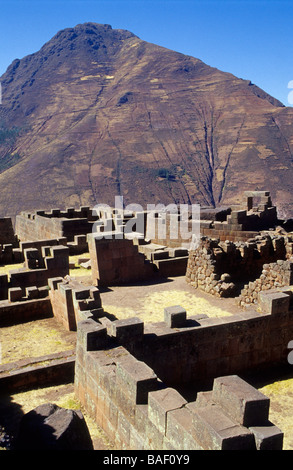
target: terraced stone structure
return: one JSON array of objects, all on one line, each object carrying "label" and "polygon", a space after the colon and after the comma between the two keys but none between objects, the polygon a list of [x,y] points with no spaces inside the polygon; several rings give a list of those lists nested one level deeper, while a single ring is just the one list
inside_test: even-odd
[{"label": "terraced stone structure", "polygon": [[[23,267],[0,277],[0,326],[54,316],[65,330],[76,332],[76,349],[67,353],[38,359],[38,365],[25,368],[12,364],[0,367],[0,385],[9,390],[62,382],[63,378],[72,380],[77,398],[90,416],[107,434],[117,449],[176,450],[248,450],[283,449],[283,432],[269,420],[270,400],[242,378],[248,373],[287,364],[287,347],[293,336],[293,237],[287,229],[291,224],[279,220],[268,192],[248,192],[243,207],[207,208],[202,211],[200,243],[197,247],[183,245],[183,238],[173,241],[171,226],[172,214],[162,216],[166,226],[167,239],[148,238],[148,213],[142,212],[112,213],[109,217],[88,208],[42,211],[17,215],[15,233],[7,228],[8,238],[3,239],[0,251],[0,264],[23,263]],[[110,318],[103,308],[99,289],[145,280],[154,280],[182,275],[194,287],[220,297],[235,296],[239,305],[246,308],[231,316],[223,318],[210,318],[200,313],[191,317],[182,305],[166,306],[160,323],[145,323],[138,317],[122,320]],[[90,284],[81,283],[69,275],[69,255],[88,252],[90,257],[92,279]],[[145,222],[142,231],[138,230],[141,219]],[[125,231],[125,226],[134,228],[131,232]],[[10,222],[6,220],[5,227],[11,227]]]}]

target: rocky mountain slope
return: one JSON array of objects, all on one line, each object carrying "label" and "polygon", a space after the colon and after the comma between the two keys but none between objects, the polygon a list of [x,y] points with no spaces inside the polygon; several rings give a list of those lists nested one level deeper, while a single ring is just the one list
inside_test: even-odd
[{"label": "rocky mountain slope", "polygon": [[128,31],[112,29],[109,25],[87,23],[60,31],[36,53],[14,61],[1,78],[3,103],[0,107],[0,215],[13,216],[23,210],[44,209],[95,204],[101,202],[113,205],[115,195],[123,195],[125,204],[138,203],[144,206],[150,203],[199,203],[205,206],[215,206],[238,203],[244,190],[269,190],[280,209],[279,216],[286,218],[293,216],[292,198],[293,152],[293,108],[286,107],[252,83],[211,67],[200,60],[144,41]]}]

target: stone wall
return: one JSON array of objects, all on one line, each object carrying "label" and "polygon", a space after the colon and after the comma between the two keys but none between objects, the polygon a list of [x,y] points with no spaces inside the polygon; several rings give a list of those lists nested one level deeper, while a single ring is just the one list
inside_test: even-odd
[{"label": "stone wall", "polygon": [[14,233],[14,231],[12,223],[12,219],[8,217],[4,217],[6,218],[0,218],[0,245],[8,244],[12,244],[14,246],[18,245],[17,244],[17,239]]},{"label": "stone wall", "polygon": [[177,248],[181,247],[189,249],[195,224],[199,227],[200,222],[199,220],[195,222],[189,218],[186,222],[181,224],[180,215],[166,212],[168,213],[156,214],[148,214],[146,222],[146,230],[145,234],[146,238],[150,239],[152,243],[166,245],[171,248]]},{"label": "stone wall", "polygon": [[[268,421],[269,409],[269,400],[241,379],[240,375],[247,371],[269,367],[275,364],[284,364],[287,360],[287,346],[293,335],[293,312],[290,306],[291,294],[279,294],[263,303],[265,312],[252,311],[230,317],[211,319],[201,316],[188,318],[181,307],[166,308],[164,322],[147,325],[137,318],[110,322],[101,318],[98,322],[91,319],[79,322],[77,330],[75,381],[76,395],[92,418],[103,428],[119,449],[174,450],[282,448],[282,432]],[[195,401],[189,401],[184,396],[184,384],[198,392]],[[204,393],[200,387],[207,378],[212,385]]]},{"label": "stone wall", "polygon": [[29,359],[25,358],[18,361],[6,364],[0,365],[0,389],[12,394],[22,391],[29,390],[36,388],[64,384],[73,382],[74,378],[75,357],[74,355],[75,351],[68,351],[47,355]]},{"label": "stone wall", "polygon": [[14,262],[18,264],[20,257],[18,251],[18,240],[16,235],[15,235],[12,223],[12,219],[8,217],[4,218],[0,218],[0,265],[9,264]]},{"label": "stone wall", "polygon": [[64,326],[66,330],[76,331],[77,324],[79,321],[91,318],[96,319],[104,315],[104,311],[101,303],[100,292],[96,287],[90,286],[85,286],[69,278],[65,279],[59,277],[57,278],[49,279],[49,296],[51,303],[54,317]]},{"label": "stone wall", "polygon": [[[183,384],[197,383],[219,375],[241,374],[246,371],[269,366],[274,363],[287,363],[287,346],[293,335],[293,317],[290,302],[292,297],[286,293],[277,293],[283,300],[282,311],[278,310],[275,314],[274,306],[278,303],[278,295],[274,300],[270,312],[260,313],[254,310],[245,311],[229,317],[219,318],[190,317],[180,323],[174,323],[173,328],[165,322],[152,325],[145,325],[145,334],[137,345],[131,349],[137,358],[146,362],[165,383],[172,386]],[[125,347],[129,348],[128,343],[122,343]],[[282,329],[282,335],[278,334]],[[182,314],[182,309],[178,311]]]},{"label": "stone wall", "polygon": [[4,301],[0,301],[0,327],[13,325],[36,320],[52,317],[52,309],[50,301],[48,297],[47,298],[27,299],[22,298],[17,301],[13,300],[13,301],[6,300]]},{"label": "stone wall", "polygon": [[107,286],[126,284],[130,282],[135,282],[139,280],[145,280],[153,277],[155,273],[153,265],[147,260],[143,254],[138,251],[138,247],[130,240],[123,238],[119,239],[115,238],[115,232],[109,232],[109,235],[114,238],[108,239],[105,238],[99,239],[93,236],[88,236],[89,251],[91,259],[92,279],[94,285]]},{"label": "stone wall", "polygon": [[[229,207],[207,208],[200,208],[200,220],[198,220],[200,235],[212,238],[217,238],[221,241],[245,241],[258,235],[260,231],[271,229],[276,227],[279,223],[277,215],[277,208],[272,205],[270,194],[268,191],[251,191],[244,193],[244,200],[242,205]],[[155,227],[155,222],[157,222],[155,236],[152,236],[152,242],[161,244],[165,243],[172,247],[184,246],[189,248],[191,240],[190,234],[193,232],[193,226],[192,213],[190,209],[188,224],[185,231],[182,232],[175,229],[174,220],[179,219],[178,215],[166,213],[155,216],[157,218],[151,218],[148,222]],[[160,226],[164,236],[159,235],[158,227]]]},{"label": "stone wall", "polygon": [[42,287],[31,286],[24,289],[23,286],[13,287],[7,285],[6,292],[6,299],[0,301],[0,324],[1,326],[46,318],[54,316],[61,325],[68,331],[76,331],[76,326],[78,322],[90,318],[96,320],[101,317],[105,317],[101,302],[100,293],[97,287],[89,286],[85,286],[67,276],[64,278],[60,277],[52,278],[48,278],[46,286]]},{"label": "stone wall", "polygon": [[43,248],[45,248],[55,246],[66,246],[67,244],[67,240],[64,236],[56,239],[48,239],[29,241],[23,241],[19,243],[19,249],[22,253],[23,257],[23,262],[25,259],[25,250],[32,249],[32,248],[39,251],[38,252],[39,259],[43,257]]},{"label": "stone wall", "polygon": [[76,211],[78,210],[68,208],[70,209],[63,211],[54,208],[51,212],[39,211],[35,213],[27,213],[23,212],[16,216],[15,232],[20,241],[27,241],[49,239],[64,237],[70,242],[74,241],[74,237],[78,235],[86,235],[87,233],[91,233],[94,219],[94,217],[89,209]]},{"label": "stone wall", "polygon": [[17,264],[23,262],[23,254],[19,248],[17,247],[13,248],[13,244],[2,244],[4,245],[0,245],[0,265],[15,264]]},{"label": "stone wall", "polygon": [[286,237],[266,232],[244,242],[219,241],[218,239],[213,239],[206,237],[201,237],[198,247],[194,250],[190,250],[188,263],[186,273],[186,281],[192,286],[200,289],[215,296],[224,297],[235,296],[240,293],[240,289],[248,282],[253,281],[261,276],[264,265],[281,260],[285,260],[292,256],[292,237]]},{"label": "stone wall", "polygon": [[60,220],[51,219],[43,217],[37,213],[35,214],[26,213],[22,213],[16,216],[15,231],[20,241],[29,241],[49,239],[54,238],[58,238],[63,236],[62,227],[62,221]]},{"label": "stone wall", "polygon": [[22,296],[26,296],[26,289],[31,288],[35,289],[48,286],[48,279],[59,276],[66,277],[69,273],[69,248],[64,246],[54,246],[50,247],[44,247],[43,257],[40,258],[38,248],[31,248],[24,250],[24,255],[25,259],[23,268],[10,270],[8,275],[0,275],[0,300],[4,300],[8,298],[8,291],[12,288],[18,288],[22,291]]},{"label": "stone wall", "polygon": [[184,248],[171,248],[165,245],[158,245],[145,240],[141,234],[136,233],[125,235],[122,233],[117,236],[117,232],[111,231],[104,234],[102,238],[97,238],[93,235],[88,235],[88,243],[91,261],[92,273],[92,280],[94,285],[106,286],[121,285],[131,282],[135,282],[164,277],[180,276],[185,275],[188,259],[188,250]]},{"label": "stone wall", "polygon": [[88,351],[83,357],[80,351],[75,370],[75,392],[89,414],[106,433],[114,443],[117,450],[243,450],[282,449],[283,432],[269,421],[269,399],[251,387],[237,376],[216,378],[210,394],[199,394],[196,402],[189,402],[176,390],[163,384],[148,366],[138,361],[123,348],[119,347],[106,351]]},{"label": "stone wall", "polygon": [[293,257],[289,260],[279,260],[275,263],[268,264],[264,264],[262,272],[259,278],[246,284],[242,290],[237,300],[238,305],[242,307],[248,307],[252,304],[258,304],[259,292],[276,289],[280,289],[283,291],[285,286],[293,286]]},{"label": "stone wall", "polygon": [[[56,246],[60,245],[67,246],[67,240],[64,236],[63,238],[30,241],[20,242],[17,243],[17,247],[15,247],[11,244],[0,245],[0,265],[18,264],[25,262],[25,256],[24,251],[28,249],[33,248],[37,249],[39,253],[39,258],[43,257],[42,256],[42,249],[46,247],[52,246]],[[76,240],[75,243],[70,244],[69,249],[70,247],[70,254],[79,254],[81,245],[79,242],[77,247]],[[83,247],[84,249],[84,242]],[[86,238],[86,236],[83,237]]]}]

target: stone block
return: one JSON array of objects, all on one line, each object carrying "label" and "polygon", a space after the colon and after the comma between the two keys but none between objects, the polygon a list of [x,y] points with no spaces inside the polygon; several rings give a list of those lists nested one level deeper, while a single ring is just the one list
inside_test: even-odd
[{"label": "stone block", "polygon": [[22,292],[22,288],[20,287],[15,287],[13,288],[9,288],[8,291],[8,298],[10,302],[17,302],[22,300],[23,293]]},{"label": "stone block", "polygon": [[253,197],[249,196],[247,198],[247,210],[250,211],[253,207]]},{"label": "stone block", "polygon": [[240,210],[236,211],[232,211],[230,215],[228,217],[227,215],[227,220],[229,219],[234,222],[234,221],[242,223],[241,222],[244,218],[245,220],[245,218],[247,214],[246,210]]},{"label": "stone block", "polygon": [[[108,408],[108,419],[111,424],[113,428],[113,430],[115,430],[117,429],[118,419],[118,415],[119,411],[117,406],[113,403],[112,399],[110,402],[110,406],[106,408]],[[106,430],[105,430],[106,432],[108,431]],[[107,412],[107,409],[106,410]]]},{"label": "stone block", "polygon": [[273,292],[273,293],[265,291],[266,292],[259,292],[258,297],[258,302],[259,308],[263,314],[271,314],[273,315],[276,314],[285,313],[289,311],[290,301],[290,296],[285,293],[281,292]]},{"label": "stone block", "polygon": [[197,395],[196,400],[197,401],[188,403],[187,407],[192,410],[194,406],[195,407],[201,407],[206,406],[213,403],[214,404],[213,400],[212,399],[212,391],[206,391],[204,392],[198,392]]},{"label": "stone block", "polygon": [[134,342],[138,340],[142,340],[144,331],[144,322],[135,316],[134,318],[130,318],[126,319],[113,321],[110,326],[109,331],[110,335],[116,338],[117,342],[124,344],[130,342]]},{"label": "stone block", "polygon": [[233,421],[223,412],[222,408],[216,405],[194,408],[193,413],[193,424],[198,443],[202,446],[204,450],[255,450],[254,434],[246,428]]},{"label": "stone block", "polygon": [[186,248],[174,248],[169,250],[169,255],[172,257],[181,257],[188,256],[189,254],[188,249]]},{"label": "stone block", "polygon": [[39,253],[39,252],[37,248],[26,248],[28,249],[24,249],[24,256],[26,260],[37,259],[38,259]]},{"label": "stone block", "polygon": [[107,394],[110,398],[113,396],[116,379],[116,365],[114,364],[107,364],[105,365],[100,365],[99,370],[98,380],[98,384]]},{"label": "stone block", "polygon": [[202,448],[196,440],[194,434],[194,428],[193,424],[192,413],[185,407],[171,411],[167,414],[166,437],[171,445],[178,450],[201,450]]},{"label": "stone block", "polygon": [[5,285],[5,288],[8,284],[8,275],[6,274],[1,274],[0,277],[0,288],[3,288]]},{"label": "stone block", "polygon": [[185,399],[173,388],[164,389],[152,392],[149,393],[148,408],[148,414],[149,418],[158,429],[158,430],[164,434],[166,433],[167,416],[168,412],[180,408],[187,403]]},{"label": "stone block", "polygon": [[144,441],[143,437],[138,434],[136,429],[132,426],[131,425],[130,432],[130,449],[137,451],[141,451],[144,450]]},{"label": "stone block", "polygon": [[134,424],[135,418],[136,405],[132,399],[129,396],[123,387],[119,386],[119,383],[115,388],[113,397],[113,401],[117,406],[117,407],[121,413],[122,412],[125,416],[127,416],[128,421]]},{"label": "stone block", "polygon": [[127,449],[128,446],[129,448],[130,440],[130,424],[126,417],[123,413],[119,412],[118,411],[118,416],[117,431],[121,440],[123,446],[123,443]]},{"label": "stone block", "polygon": [[146,431],[146,425],[148,418],[148,405],[146,404],[137,404],[135,410],[135,416],[134,420],[135,420],[134,424],[139,434],[144,435],[145,435]]},{"label": "stone block", "polygon": [[78,246],[85,246],[83,247],[87,246],[87,239],[86,235],[75,235],[74,238],[74,243]]},{"label": "stone block", "polygon": [[170,307],[166,307],[164,310],[164,320],[168,327],[173,328],[179,328],[184,326],[186,322],[186,310],[180,306],[172,306]]},{"label": "stone block", "polygon": [[[113,375],[113,363],[112,359],[108,357],[104,350],[99,350],[95,351],[91,351],[85,355],[85,361],[83,364],[85,370],[86,368],[87,375],[93,377],[97,383],[97,385],[101,388],[101,384],[105,384],[103,386],[106,390],[106,381],[108,379],[104,379],[105,372],[107,371],[107,367],[109,367],[109,379],[107,383],[114,378]],[[79,356],[78,358],[77,358],[79,363]]]},{"label": "stone block", "polygon": [[182,276],[186,274],[187,265],[188,263],[188,256],[182,256],[184,257],[180,257],[164,259],[154,261],[154,263],[157,267],[161,276],[165,277]]},{"label": "stone block", "polygon": [[215,403],[223,408],[228,415],[237,423],[243,426],[249,427],[254,426],[261,426],[266,424],[268,420],[270,399],[239,377],[235,375],[230,376],[218,377],[214,379],[212,398]]},{"label": "stone block", "polygon": [[125,393],[135,404],[146,404],[148,401],[148,395],[150,391],[158,390],[158,384],[157,377],[153,370],[143,362],[136,360],[132,355],[123,357],[118,363],[116,371],[117,383],[120,383]]},{"label": "stone block", "polygon": [[17,248],[13,249],[13,257],[14,263],[20,263],[24,261],[23,256],[23,254],[21,250]]},{"label": "stone block", "polygon": [[38,290],[38,294],[39,298],[44,298],[48,296],[49,295],[49,291],[48,286],[42,286],[44,287],[39,287]]},{"label": "stone block", "polygon": [[94,319],[92,320],[97,320],[103,317],[104,317],[105,313],[103,308],[101,307],[97,308],[95,308],[90,310],[89,313],[90,317]]},{"label": "stone block", "polygon": [[89,298],[90,296],[90,289],[85,287],[78,287],[73,289],[74,297],[76,300],[84,300]]},{"label": "stone block", "polygon": [[71,306],[72,296],[72,287],[67,284],[60,283],[58,287],[61,295],[64,299],[65,303],[66,301],[67,308],[69,308],[69,303],[72,311],[72,304]]},{"label": "stone block", "polygon": [[163,259],[168,259],[169,257],[169,251],[165,250],[158,250],[150,254],[151,255],[150,257],[152,261]]},{"label": "stone block", "polygon": [[26,295],[28,299],[35,299],[39,297],[39,289],[35,286],[31,286],[33,287],[27,287],[26,290]]},{"label": "stone block", "polygon": [[256,450],[283,450],[283,441],[284,435],[282,431],[276,426],[268,422],[267,426],[261,426],[251,427],[250,429],[254,435],[256,444]]},{"label": "stone block", "polygon": [[147,420],[146,429],[145,439],[146,443],[146,448],[149,450],[158,450],[163,448],[164,438],[164,434],[149,420]]},{"label": "stone block", "polygon": [[107,344],[107,329],[93,320],[89,319],[90,320],[85,320],[78,323],[77,328],[77,341],[79,345],[83,348],[84,352],[89,351],[93,351],[104,348]]},{"label": "stone block", "polygon": [[203,229],[201,228],[206,228],[208,229],[212,227],[213,221],[214,220],[201,220],[200,223],[200,228]]},{"label": "stone block", "polygon": [[99,290],[97,287],[91,287],[90,290],[90,297],[96,302],[95,305],[98,308],[102,306],[101,303],[100,291]]},{"label": "stone block", "polygon": [[29,248],[24,250],[24,258],[25,266],[29,269],[35,269],[38,267],[39,253],[38,249],[34,248]]}]

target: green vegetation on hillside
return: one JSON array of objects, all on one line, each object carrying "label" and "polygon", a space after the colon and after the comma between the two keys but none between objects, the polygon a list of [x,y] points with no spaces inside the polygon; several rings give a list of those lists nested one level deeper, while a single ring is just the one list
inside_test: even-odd
[{"label": "green vegetation on hillside", "polygon": [[21,131],[21,128],[17,127],[8,128],[4,123],[0,123],[0,173],[1,173],[15,165],[21,158],[20,154],[13,151],[13,147],[15,143],[17,138]]}]

